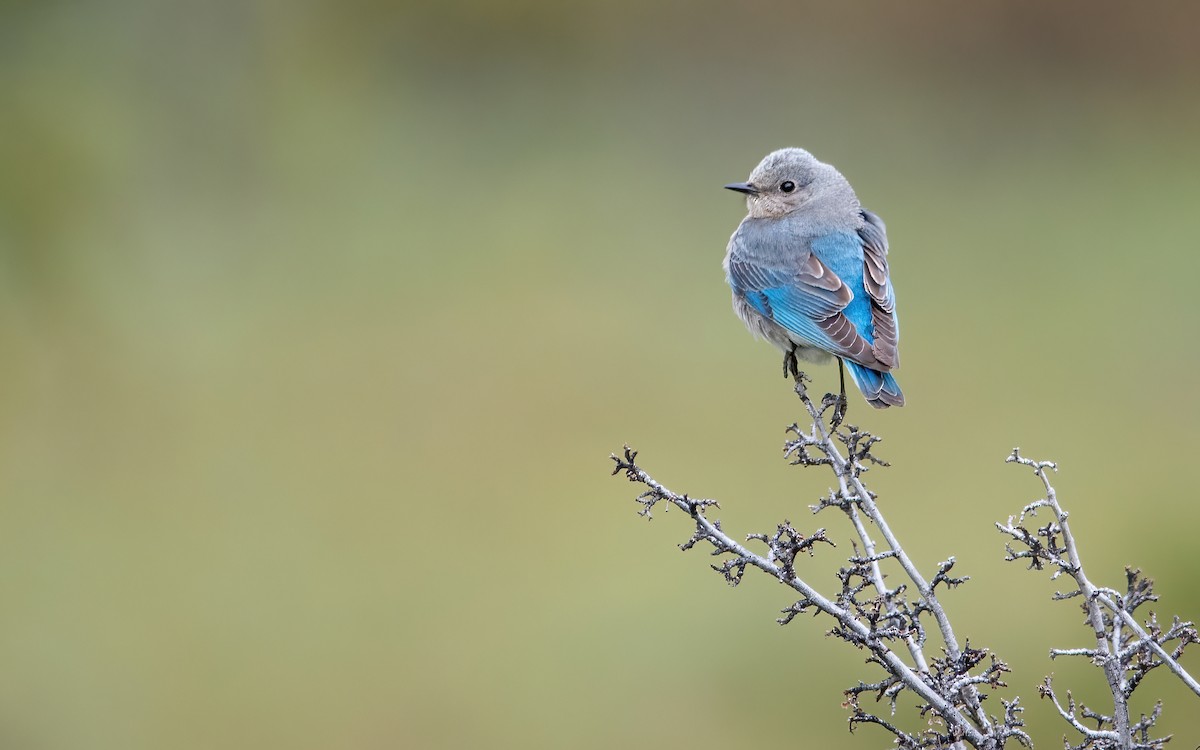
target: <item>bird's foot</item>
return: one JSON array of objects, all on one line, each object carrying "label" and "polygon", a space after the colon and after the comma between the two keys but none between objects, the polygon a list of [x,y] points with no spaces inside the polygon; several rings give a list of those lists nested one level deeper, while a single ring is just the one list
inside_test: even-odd
[{"label": "bird's foot", "polygon": [[836,431],[842,424],[846,416],[848,402],[844,394],[834,394],[830,393],[825,395],[822,404],[823,410],[832,408],[831,419],[830,423],[831,431]]},{"label": "bird's foot", "polygon": [[794,345],[784,354],[783,363],[783,373],[785,378],[791,377],[799,383],[804,375],[798,368],[798,359],[796,353],[797,347]]},{"label": "bird's foot", "polygon": [[795,380],[795,391],[801,399],[807,399],[807,389],[805,384],[809,381],[808,376],[802,371],[798,369],[797,346],[793,344],[789,350],[784,354],[783,363],[783,368],[784,378],[791,377]]}]

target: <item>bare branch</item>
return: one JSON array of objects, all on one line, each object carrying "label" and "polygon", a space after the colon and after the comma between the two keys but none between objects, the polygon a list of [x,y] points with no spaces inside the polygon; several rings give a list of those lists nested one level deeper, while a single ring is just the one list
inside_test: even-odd
[{"label": "bare branch", "polygon": [[[833,484],[810,508],[814,514],[832,510],[849,523],[849,545],[842,543],[825,527],[806,532],[785,519],[770,533],[750,533],[740,542],[708,515],[718,502],[672,491],[654,479],[637,464],[637,453],[627,446],[613,457],[614,471],[647,488],[636,497],[640,515],[650,518],[656,506],[682,509],[693,522],[692,534],[679,547],[685,551],[704,546],[718,561],[710,566],[731,586],[738,586],[749,571],[759,570],[792,589],[799,597],[782,610],[777,622],[788,625],[800,614],[833,618],[827,634],[867,653],[865,662],[881,672],[844,691],[851,731],[863,724],[877,726],[892,735],[896,747],[1001,750],[1009,740],[1030,748],[1019,699],[998,698],[1003,710],[999,717],[984,711],[985,702],[1007,687],[1008,666],[987,649],[959,641],[939,594],[967,583],[971,577],[955,573],[955,557],[947,557],[926,579],[894,534],[864,478],[871,468],[889,466],[874,453],[882,439],[852,425],[827,421],[838,400],[829,394],[818,404],[809,399],[801,373],[795,390],[811,421],[808,426],[790,425],[783,455],[791,464],[828,472]],[[1068,750],[1160,750],[1170,738],[1152,736],[1162,705],[1134,719],[1128,701],[1149,672],[1164,665],[1200,696],[1200,685],[1178,664],[1185,647],[1200,639],[1192,622],[1175,618],[1163,624],[1152,611],[1142,622],[1133,616],[1139,608],[1157,601],[1152,581],[1133,568],[1127,569],[1124,590],[1095,585],[1086,575],[1075,538],[1049,478],[1056,464],[1025,459],[1015,449],[1007,460],[1031,468],[1043,482],[1044,496],[1025,505],[1019,515],[995,526],[1007,536],[1006,560],[1024,562],[1030,570],[1046,570],[1052,580],[1069,581],[1052,598],[1078,602],[1093,632],[1094,645],[1050,649],[1049,657],[1086,657],[1103,671],[1112,697],[1112,710],[1100,711],[1076,702],[1069,690],[1061,701],[1048,676],[1038,689],[1081,740]],[[837,549],[840,542],[848,551],[828,592],[811,583],[819,578],[805,571],[820,550]],[[915,699],[917,717],[901,715],[898,702],[906,691]],[[864,695],[887,707],[883,716],[864,707]],[[940,635],[941,649],[927,651],[930,626]],[[1037,527],[1030,521],[1049,509],[1050,518]]]},{"label": "bare branch", "polygon": [[[923,577],[895,537],[862,477],[872,468],[889,465],[873,453],[882,440],[851,425],[835,430],[825,421],[836,400],[828,396],[818,404],[810,400],[800,378],[796,391],[811,420],[809,428],[791,425],[783,453],[791,464],[829,470],[836,485],[812,508],[814,512],[837,508],[853,530],[852,552],[837,575],[841,590],[822,594],[798,568],[802,556],[812,557],[818,548],[836,548],[826,528],[804,533],[785,520],[771,533],[747,534],[746,543],[763,544],[766,553],[756,553],[724,531],[718,521],[707,518],[711,509],[720,507],[716,500],[700,500],[671,491],[637,465],[637,453],[627,446],[614,460],[614,471],[648,488],[637,497],[641,515],[648,516],[659,502],[685,511],[694,522],[693,534],[681,546],[685,551],[705,542],[722,561],[712,566],[731,586],[739,584],[748,570],[760,570],[795,590],[800,598],[782,611],[779,622],[786,625],[805,612],[834,618],[828,634],[869,653],[867,661],[885,671],[882,679],[862,682],[845,692],[851,727],[872,723],[892,733],[899,747],[954,747],[1000,748],[1010,738],[1028,746],[1018,700],[1005,701],[1003,718],[990,717],[983,709],[981,689],[1000,689],[1009,667],[986,650],[960,646],[936,592],[964,584],[969,577],[952,575],[955,561],[952,556],[940,564],[931,579]],[[858,702],[861,694],[874,694],[895,712],[897,697],[906,690],[916,696],[921,722],[911,730],[896,720],[873,715]],[[945,645],[941,657],[926,656],[926,617],[934,621]],[[897,566],[900,583],[890,587],[884,565]]]},{"label": "bare branch", "polygon": [[[1051,649],[1050,656],[1085,656],[1103,670],[1114,703],[1111,716],[1075,704],[1069,692],[1066,708],[1058,701],[1047,677],[1039,692],[1053,701],[1061,716],[1085,737],[1079,748],[1160,748],[1170,737],[1153,739],[1149,733],[1162,710],[1158,705],[1149,717],[1143,715],[1136,723],[1130,720],[1129,699],[1149,671],[1164,665],[1200,696],[1200,686],[1177,662],[1185,647],[1198,639],[1193,623],[1174,619],[1171,627],[1164,632],[1152,612],[1144,627],[1131,615],[1138,607],[1157,600],[1151,579],[1143,577],[1140,570],[1126,568],[1126,592],[1095,585],[1086,575],[1075,537],[1048,474],[1058,469],[1054,463],[1023,458],[1015,448],[1006,460],[1032,468],[1043,484],[1045,497],[1026,506],[1019,518],[995,527],[1025,548],[1018,551],[1008,544],[1008,560],[1029,559],[1033,569],[1051,568],[1053,579],[1063,575],[1074,583],[1075,589],[1054,594],[1054,600],[1078,598],[1094,634],[1095,648]],[[1046,524],[1031,532],[1023,523],[1043,509],[1050,509],[1054,517]],[[1089,729],[1079,721],[1078,716],[1097,722],[1097,729]],[[1174,643],[1171,654],[1164,647]]]}]

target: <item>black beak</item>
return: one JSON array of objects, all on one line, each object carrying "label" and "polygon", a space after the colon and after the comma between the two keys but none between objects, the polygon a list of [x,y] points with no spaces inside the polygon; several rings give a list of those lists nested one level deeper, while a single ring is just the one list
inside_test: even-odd
[{"label": "black beak", "polygon": [[734,183],[723,186],[724,188],[730,190],[753,196],[759,194],[759,189],[748,182],[746,183]]}]

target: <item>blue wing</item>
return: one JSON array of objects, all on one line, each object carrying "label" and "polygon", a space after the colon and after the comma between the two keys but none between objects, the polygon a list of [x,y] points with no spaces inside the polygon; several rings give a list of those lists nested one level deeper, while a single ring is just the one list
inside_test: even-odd
[{"label": "blue wing", "polygon": [[763,316],[773,321],[808,345],[871,368],[886,371],[890,366],[878,359],[873,348],[874,338],[873,297],[864,293],[864,241],[857,232],[835,232],[816,238],[808,238],[788,233],[777,223],[768,224],[759,220],[746,220],[733,237],[729,263],[729,282],[734,291]]}]

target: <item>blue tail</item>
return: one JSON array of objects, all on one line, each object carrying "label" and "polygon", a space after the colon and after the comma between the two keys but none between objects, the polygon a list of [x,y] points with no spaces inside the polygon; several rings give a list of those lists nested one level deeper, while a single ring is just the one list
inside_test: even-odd
[{"label": "blue tail", "polygon": [[890,406],[904,406],[904,397],[897,382],[891,373],[882,373],[844,359],[845,365],[854,381],[868,402],[876,408],[886,408]]}]

